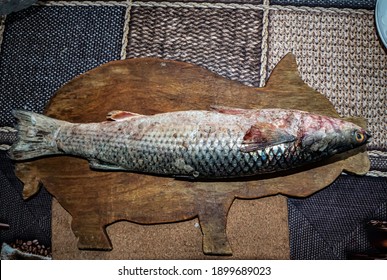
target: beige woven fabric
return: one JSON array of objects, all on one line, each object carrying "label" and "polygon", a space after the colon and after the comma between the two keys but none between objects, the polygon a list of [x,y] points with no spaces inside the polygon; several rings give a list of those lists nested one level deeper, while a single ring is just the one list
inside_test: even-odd
[{"label": "beige woven fabric", "polygon": [[369,146],[370,149],[387,149],[386,117],[387,113],[387,56],[378,39],[374,23],[374,17],[368,13],[360,14],[327,13],[321,12],[312,13],[281,11],[270,11],[269,30],[268,74],[272,71],[275,66],[286,53],[293,52],[296,56],[302,79],[310,86],[325,95],[334,105],[337,111],[343,116],[362,116],[368,120],[368,127],[374,136]]}]

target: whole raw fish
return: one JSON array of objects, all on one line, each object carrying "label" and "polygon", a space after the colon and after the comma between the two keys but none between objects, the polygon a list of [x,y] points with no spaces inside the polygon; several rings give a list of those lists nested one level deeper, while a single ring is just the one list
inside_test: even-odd
[{"label": "whole raw fish", "polygon": [[89,161],[91,168],[109,170],[122,170],[163,175],[196,178],[225,178],[249,176],[294,168],[312,162],[318,161],[365,144],[370,137],[369,133],[355,124],[338,119],[295,110],[272,109],[252,110],[220,107],[216,107],[211,111],[185,111],[164,113],[148,116],[121,111],[111,112],[108,116],[109,121],[98,123],[76,124],[54,119],[28,111],[14,111],[14,115],[18,120],[18,141],[11,148],[9,152],[11,158],[17,160],[29,159],[46,155],[65,154],[83,157]]}]

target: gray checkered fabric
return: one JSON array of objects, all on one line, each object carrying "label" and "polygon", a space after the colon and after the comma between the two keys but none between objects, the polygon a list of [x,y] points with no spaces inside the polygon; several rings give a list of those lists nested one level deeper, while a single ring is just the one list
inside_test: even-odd
[{"label": "gray checkered fabric", "polygon": [[109,61],[119,59],[121,45],[124,8],[118,7],[32,7],[8,16],[6,22],[0,60],[0,104],[1,102],[0,126],[13,124],[12,110],[17,108],[38,112],[42,112],[50,98],[58,88],[76,76],[90,69]]},{"label": "gray checkered fabric", "polygon": [[356,253],[365,252],[372,249],[368,239],[365,225],[370,219],[387,220],[387,180],[384,178],[363,178],[360,180],[356,177],[342,175],[330,186],[315,194],[308,198],[300,199],[288,199],[291,247],[291,259],[347,259],[351,254]]},{"label": "gray checkered fabric", "polygon": [[6,15],[12,13],[10,12],[15,12],[28,7],[35,3],[38,0],[0,0],[0,15]]},{"label": "gray checkered fabric", "polygon": [[371,170],[377,170],[385,172],[387,171],[387,158],[385,157],[370,157],[371,163]]},{"label": "gray checkered fabric", "polygon": [[0,143],[3,144],[10,145],[17,141],[17,131],[10,131],[5,128],[1,129],[0,130]]},{"label": "gray checkered fabric", "polygon": [[273,0],[269,2],[274,5],[289,5],[300,6],[323,7],[334,7],[341,8],[374,9],[376,1],[377,0],[356,0],[358,1],[350,0]]}]

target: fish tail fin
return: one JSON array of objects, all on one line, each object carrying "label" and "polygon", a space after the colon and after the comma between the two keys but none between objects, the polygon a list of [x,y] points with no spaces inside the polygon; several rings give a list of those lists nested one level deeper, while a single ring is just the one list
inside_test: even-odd
[{"label": "fish tail fin", "polygon": [[40,114],[22,110],[14,110],[13,113],[18,122],[17,126],[18,134],[18,141],[12,145],[8,153],[11,159],[18,160],[24,160],[38,157],[46,155],[60,154],[62,153],[58,148],[56,142],[56,138],[62,124],[67,123],[64,121],[56,120]]}]

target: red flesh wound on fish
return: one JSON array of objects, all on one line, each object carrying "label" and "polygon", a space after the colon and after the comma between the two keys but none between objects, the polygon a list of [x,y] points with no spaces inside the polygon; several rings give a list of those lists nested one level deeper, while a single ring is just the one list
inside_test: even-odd
[{"label": "red flesh wound on fish", "polygon": [[284,130],[279,129],[271,124],[256,123],[247,131],[243,139],[241,150],[243,152],[250,152],[266,148],[267,147],[289,142],[293,141],[297,138]]},{"label": "red flesh wound on fish", "polygon": [[212,105],[210,106],[211,110],[221,113],[225,114],[236,115],[245,114],[250,109],[245,109],[235,108],[223,106]]},{"label": "red flesh wound on fish", "polygon": [[108,113],[106,119],[112,121],[124,121],[133,117],[138,116],[142,116],[139,114],[126,111],[115,110]]}]

